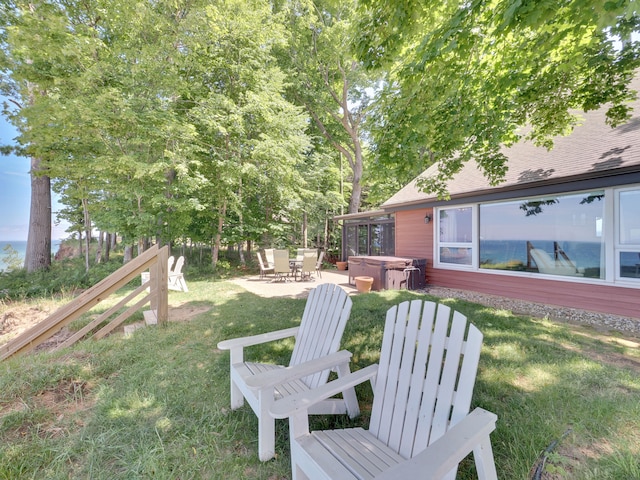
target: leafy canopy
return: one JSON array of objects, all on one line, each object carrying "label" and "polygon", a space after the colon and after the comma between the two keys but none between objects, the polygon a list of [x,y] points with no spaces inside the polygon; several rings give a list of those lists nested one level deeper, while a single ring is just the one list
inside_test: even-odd
[{"label": "leafy canopy", "polygon": [[469,159],[474,159],[492,184],[499,183],[507,170],[506,159],[499,148],[525,138],[551,149],[554,136],[568,133],[580,120],[576,110],[589,111],[608,104],[608,122],[614,127],[629,117],[627,101],[634,97],[627,87],[639,63],[640,44],[629,40],[640,24],[636,0],[528,0],[415,1],[362,0],[358,53],[370,68],[382,68],[388,71],[386,85],[381,96],[380,114],[373,130],[378,158],[391,165],[429,161],[438,163],[440,176],[425,181],[424,189],[446,197],[446,183]]}]

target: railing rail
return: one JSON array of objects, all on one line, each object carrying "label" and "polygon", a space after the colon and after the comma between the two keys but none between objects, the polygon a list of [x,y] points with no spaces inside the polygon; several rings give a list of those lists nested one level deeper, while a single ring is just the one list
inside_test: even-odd
[{"label": "railing rail", "polygon": [[[103,327],[101,336],[107,333],[125,320],[133,313],[149,303],[157,318],[158,323],[165,323],[168,319],[168,245],[161,248],[155,245],[132,260],[112,274],[84,292],[67,304],[61,307],[51,315],[44,320],[6,344],[0,347],[0,361],[21,353],[30,351],[48,339],[68,324],[97,305],[110,295],[146,270],[150,269],[150,281],[135,291],[141,293],[147,285],[151,290],[144,298],[114,320],[117,324],[110,323],[111,328]],[[62,344],[68,346],[84,336],[92,327],[79,336],[79,332]],[[120,302],[117,306],[122,306],[133,297],[133,293]],[[94,327],[106,319],[106,313],[98,317],[102,321],[96,323]],[[115,307],[107,311],[115,313]]]}]

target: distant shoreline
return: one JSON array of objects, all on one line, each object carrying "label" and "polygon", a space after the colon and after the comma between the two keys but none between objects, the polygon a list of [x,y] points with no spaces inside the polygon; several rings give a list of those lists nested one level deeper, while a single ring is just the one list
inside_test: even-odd
[{"label": "distant shoreline", "polygon": [[[26,254],[27,241],[14,240],[12,241],[0,241],[0,271],[4,271],[7,265],[4,261],[4,257],[7,255],[4,249],[7,245],[11,245],[11,246],[18,254],[23,262]],[[51,251],[52,255],[55,255],[61,243],[66,240],[52,240],[51,247]]]}]

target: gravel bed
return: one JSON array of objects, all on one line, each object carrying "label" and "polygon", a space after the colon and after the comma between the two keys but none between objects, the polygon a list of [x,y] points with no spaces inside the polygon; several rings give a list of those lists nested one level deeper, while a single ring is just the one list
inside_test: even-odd
[{"label": "gravel bed", "polygon": [[593,326],[596,330],[607,332],[612,330],[625,334],[629,334],[635,337],[640,337],[640,319],[558,306],[542,304],[475,292],[438,287],[427,287],[423,292],[441,298],[452,298],[461,299],[499,309],[507,310],[517,314],[524,314],[536,317],[547,318],[551,320]]}]

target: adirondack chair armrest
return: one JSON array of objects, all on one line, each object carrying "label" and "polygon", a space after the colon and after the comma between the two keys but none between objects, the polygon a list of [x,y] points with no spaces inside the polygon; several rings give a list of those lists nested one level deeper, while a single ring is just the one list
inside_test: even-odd
[{"label": "adirondack chair armrest", "polygon": [[349,351],[343,350],[326,356],[296,365],[280,369],[268,371],[247,378],[246,383],[249,388],[261,389],[274,386],[294,380],[319,372],[336,367],[337,366],[349,362],[352,355]]},{"label": "adirondack chair armrest", "polygon": [[261,344],[294,336],[297,334],[299,327],[293,327],[291,328],[255,335],[231,339],[222,341],[217,344],[217,348],[221,350],[231,350],[239,347],[243,347]]},{"label": "adirondack chair armrest", "polygon": [[349,388],[362,383],[373,378],[377,375],[378,365],[374,364],[332,381],[310,391],[288,396],[275,402],[270,409],[270,414],[275,418],[287,418],[306,410],[312,406],[339,393],[344,391]]},{"label": "adirondack chair armrest", "polygon": [[[440,479],[470,453],[484,442],[488,441],[489,435],[495,428],[497,416],[491,412],[477,407],[468,415],[422,452],[375,477],[376,480],[395,480],[402,478]],[[492,473],[488,478],[496,478]],[[494,470],[493,463],[488,467]]]}]

